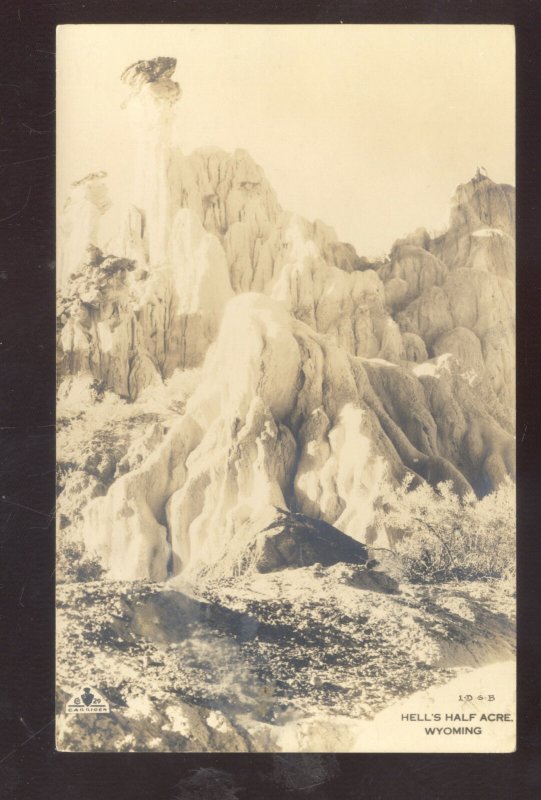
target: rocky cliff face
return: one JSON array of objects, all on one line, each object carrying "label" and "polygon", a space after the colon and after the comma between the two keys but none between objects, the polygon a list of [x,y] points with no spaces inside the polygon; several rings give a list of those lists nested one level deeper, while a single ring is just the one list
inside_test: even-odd
[{"label": "rocky cliff face", "polygon": [[473,380],[489,387],[499,400],[508,423],[512,426],[514,402],[514,301],[515,255],[514,227],[515,223],[514,188],[496,184],[479,172],[470,182],[457,188],[452,204],[449,231],[432,239],[421,229],[407,239],[394,244],[389,262],[378,271],[385,286],[386,301],[402,331],[422,339],[430,356],[452,353]]},{"label": "rocky cliff face", "polygon": [[198,368],[197,381],[165,437],[137,467],[117,476],[105,495],[95,499],[85,508],[83,529],[88,551],[96,551],[111,578],[163,580],[169,576],[206,570],[235,574],[259,532],[276,520],[278,507],[329,523],[356,541],[374,541],[373,513],[383,486],[413,472],[417,481],[451,481],[458,492],[487,493],[514,471],[513,409],[514,369],[514,191],[480,174],[455,192],[448,231],[432,239],[423,229],[396,243],[386,263],[371,266],[321,222],[312,223],[282,210],[261,169],[245,151],[201,150],[185,157],[171,140],[171,120],[181,93],[173,79],[174,59],[136,63],[123,74],[129,92],[126,107],[137,146],[131,204],[123,206],[110,201],[104,173],[90,174],[74,185],[61,221],[59,281],[59,376],[66,392],[72,382],[85,378],[133,403],[133,407],[183,371]]}]

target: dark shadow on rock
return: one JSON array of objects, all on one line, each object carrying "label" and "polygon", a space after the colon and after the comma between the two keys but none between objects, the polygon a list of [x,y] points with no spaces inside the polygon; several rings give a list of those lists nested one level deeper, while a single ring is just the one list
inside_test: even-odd
[{"label": "dark shadow on rock", "polygon": [[226,635],[240,643],[253,639],[259,627],[259,621],[249,614],[229,609],[219,603],[197,600],[179,591],[160,591],[151,594],[135,603],[125,601],[125,616],[119,624],[123,627],[127,626],[135,636],[144,638],[156,644],[167,644],[178,643],[190,638],[199,630],[204,630],[210,634]]},{"label": "dark shadow on rock", "polygon": [[250,544],[245,554],[245,564],[262,573],[266,573],[291,568],[305,567],[317,564],[327,567],[338,563],[357,564],[365,564],[368,559],[367,550],[365,546],[326,522],[310,518],[302,514],[277,509],[279,517],[258,534]]},{"label": "dark shadow on rock", "polygon": [[155,592],[135,605],[127,604],[126,615],[120,624],[124,628],[128,627],[133,634],[159,646],[179,643],[196,635],[204,635],[210,637],[218,636],[240,645],[253,641],[257,638],[259,642],[290,644],[294,641],[303,646],[312,646],[323,644],[321,631],[314,628],[301,631],[293,622],[283,622],[278,619],[260,619],[249,613],[232,610],[216,602],[209,602],[196,600],[178,591]]},{"label": "dark shadow on rock", "polygon": [[438,643],[440,648],[441,656],[435,668],[477,667],[514,658],[516,650],[516,626],[509,618],[502,614],[492,612],[481,603],[475,601],[465,593],[459,591],[451,597],[462,598],[467,601],[474,616],[473,621],[453,612],[443,606],[431,600],[424,607],[430,614],[430,621],[419,618],[418,621],[431,636],[434,632],[433,628],[443,623],[448,631],[445,640],[440,639]]},{"label": "dark shadow on rock", "polygon": [[379,569],[362,568],[358,568],[352,571],[351,575],[346,581],[348,585],[360,589],[373,591],[384,594],[397,594],[400,592],[399,583],[397,580]]}]

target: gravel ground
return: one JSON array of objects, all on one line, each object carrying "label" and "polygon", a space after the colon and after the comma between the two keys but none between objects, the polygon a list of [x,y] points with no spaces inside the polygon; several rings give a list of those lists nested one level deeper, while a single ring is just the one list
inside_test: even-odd
[{"label": "gravel ground", "polygon": [[[508,585],[498,581],[417,586],[404,584],[395,592],[363,567],[340,565],[327,568],[317,566],[188,587],[174,581],[166,585],[99,581],[58,585],[57,596],[58,633],[57,654],[58,719],[56,740],[61,750],[239,751],[280,750],[276,733],[290,720],[320,715],[322,719],[370,719],[397,700],[436,684],[448,683],[460,671],[511,658],[514,651],[514,597]],[[67,715],[63,709],[71,694],[89,685],[107,698],[112,709],[109,715]]]}]

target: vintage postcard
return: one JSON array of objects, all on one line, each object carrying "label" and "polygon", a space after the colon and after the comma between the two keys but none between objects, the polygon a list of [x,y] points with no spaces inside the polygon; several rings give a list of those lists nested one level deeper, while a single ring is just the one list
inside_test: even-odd
[{"label": "vintage postcard", "polygon": [[57,748],[64,751],[340,753],[387,752],[507,753],[515,749],[515,105],[514,28],[501,25],[63,25],[57,31],[57,342]]}]

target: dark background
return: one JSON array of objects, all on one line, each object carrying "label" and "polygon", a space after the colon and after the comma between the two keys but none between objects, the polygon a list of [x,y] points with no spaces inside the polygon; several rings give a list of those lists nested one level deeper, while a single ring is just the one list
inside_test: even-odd
[{"label": "dark background", "polygon": [[[474,2],[459,0],[352,2],[213,2],[99,0],[3,1],[0,17],[0,241],[0,593],[3,602],[0,611],[0,800],[106,800],[172,800],[178,780],[201,764],[231,770],[247,787],[242,796],[250,800],[266,796],[254,784],[256,769],[269,767],[270,756],[151,754],[62,754],[54,751],[54,271],[54,183],[55,25],[67,23],[133,22],[358,23],[515,23],[517,42],[518,329],[519,599],[519,674],[518,751],[500,756],[340,755],[341,776],[328,788],[328,797],[374,800],[393,798],[533,798],[541,796],[541,693],[537,676],[541,648],[537,590],[541,573],[538,524],[541,493],[541,452],[539,411],[541,336],[538,313],[541,305],[539,186],[540,182],[540,100],[541,0]],[[283,791],[283,797],[307,796]]]}]

